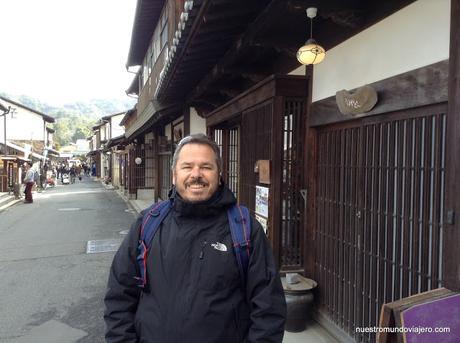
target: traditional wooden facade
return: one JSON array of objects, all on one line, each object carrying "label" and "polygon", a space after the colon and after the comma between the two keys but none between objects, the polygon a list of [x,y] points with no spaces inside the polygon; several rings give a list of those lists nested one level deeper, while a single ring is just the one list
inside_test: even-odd
[{"label": "traditional wooden facade", "polygon": [[[460,205],[455,174],[460,159],[458,127],[460,120],[458,79],[460,42],[459,24],[460,0],[370,2],[364,1],[322,1],[314,22],[313,35],[327,50],[326,60],[317,65],[299,69],[294,53],[307,38],[305,9],[313,4],[309,1],[253,1],[196,1],[162,1],[138,2],[128,66],[142,65],[130,91],[139,95],[137,114],[126,134],[133,143],[134,156],[151,153],[151,169],[156,198],[165,196],[170,180],[168,161],[173,148],[176,126],[183,127],[183,134],[192,133],[190,115],[206,119],[206,132],[220,144],[224,163],[223,177],[242,203],[246,204],[264,222],[281,272],[298,271],[318,281],[317,319],[343,340],[374,341],[375,335],[356,332],[355,328],[377,326],[381,304],[443,286],[458,291],[460,287],[459,224],[455,217]],[[375,91],[378,102],[365,113],[360,112],[358,95],[364,87]],[[149,50],[149,40],[156,37],[168,26],[167,41],[158,52]],[[138,178],[146,179],[145,166]],[[147,150],[145,143],[148,136],[151,140]],[[343,114],[343,104],[351,109]]]}]

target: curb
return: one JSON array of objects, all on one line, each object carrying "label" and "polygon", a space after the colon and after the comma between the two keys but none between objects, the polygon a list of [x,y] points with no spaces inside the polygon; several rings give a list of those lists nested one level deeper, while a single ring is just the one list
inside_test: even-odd
[{"label": "curb", "polygon": [[10,207],[24,200],[20,199],[16,199],[2,206],[0,206],[0,213]]},{"label": "curb", "polygon": [[100,179],[101,183],[105,189],[114,191],[127,203],[129,207],[136,211],[137,214],[140,214],[143,209],[137,204],[133,201],[132,201],[125,195],[123,193],[121,189],[117,188],[110,184],[106,184],[101,180]]},{"label": "curb", "polygon": [[120,190],[116,190],[116,193],[127,203],[129,207],[135,210],[137,214],[140,214],[142,210],[136,203],[129,200]]}]

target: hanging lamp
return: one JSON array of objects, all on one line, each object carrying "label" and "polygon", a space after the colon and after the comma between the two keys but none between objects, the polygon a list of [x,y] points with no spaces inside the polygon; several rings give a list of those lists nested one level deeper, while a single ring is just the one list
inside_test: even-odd
[{"label": "hanging lamp", "polygon": [[317,8],[311,7],[306,10],[307,16],[310,20],[310,37],[303,46],[298,49],[297,54],[297,58],[300,63],[304,65],[317,64],[323,61],[325,57],[325,50],[322,46],[318,45],[314,39],[312,38],[312,34],[313,18],[315,18],[317,14]]}]

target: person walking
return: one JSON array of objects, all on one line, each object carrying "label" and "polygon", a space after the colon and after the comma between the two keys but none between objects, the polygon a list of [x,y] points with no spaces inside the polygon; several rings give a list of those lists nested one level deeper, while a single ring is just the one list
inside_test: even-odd
[{"label": "person walking", "polygon": [[159,226],[144,261],[146,287],[139,287],[140,266],[136,260],[145,211],[137,219],[115,255],[110,270],[105,301],[106,343],[157,342],[197,343],[282,342],[286,312],[286,303],[281,283],[268,240],[260,224],[251,216],[250,225],[249,258],[245,275],[241,274],[233,244],[227,210],[235,206],[236,200],[232,192],[224,184],[220,176],[222,164],[218,145],[203,134],[187,136],[178,143],[172,162],[173,185],[167,204],[172,207]]},{"label": "person walking", "polygon": [[26,173],[24,180],[25,186],[26,184],[25,191],[25,199],[24,203],[33,203],[32,190],[33,187],[35,182],[34,181],[35,172],[34,171],[29,163],[25,162],[24,165],[24,170]]}]

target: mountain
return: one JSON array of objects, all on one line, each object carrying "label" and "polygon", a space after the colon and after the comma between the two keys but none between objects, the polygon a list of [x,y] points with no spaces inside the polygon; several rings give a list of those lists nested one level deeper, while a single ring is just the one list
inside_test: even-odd
[{"label": "mountain", "polygon": [[92,134],[92,127],[101,117],[125,111],[134,107],[136,100],[128,98],[123,100],[119,99],[93,99],[89,101],[81,101],[65,104],[61,106],[56,106],[43,102],[36,98],[25,95],[18,96],[0,92],[0,95],[22,104],[28,107],[53,117],[57,120],[52,126],[56,131],[54,137],[55,143],[59,146],[67,145],[77,139],[86,138]]}]

